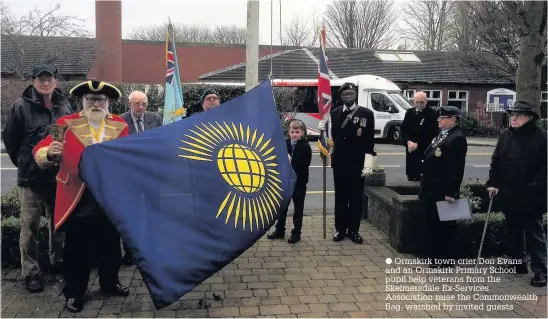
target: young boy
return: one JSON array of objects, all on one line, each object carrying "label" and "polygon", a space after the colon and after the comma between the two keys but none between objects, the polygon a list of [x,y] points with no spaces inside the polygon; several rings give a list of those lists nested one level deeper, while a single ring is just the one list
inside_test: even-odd
[{"label": "young boy", "polygon": [[[288,243],[294,244],[300,241],[306,188],[308,182],[309,172],[309,167],[311,163],[312,151],[308,141],[305,137],[306,135],[306,125],[300,120],[294,119],[290,121],[288,133],[289,137],[286,141],[290,160],[294,171],[297,177],[292,198],[293,199],[294,209],[293,221],[294,227]],[[277,222],[275,231],[266,237],[270,239],[285,238],[285,227],[288,207],[281,211]]]}]

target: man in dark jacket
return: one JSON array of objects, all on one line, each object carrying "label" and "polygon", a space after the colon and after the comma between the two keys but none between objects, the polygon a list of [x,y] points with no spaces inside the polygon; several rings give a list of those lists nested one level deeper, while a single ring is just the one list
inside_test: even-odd
[{"label": "man in dark jacket", "polygon": [[194,114],[200,113],[216,107],[220,104],[220,97],[218,93],[213,89],[206,89],[202,94],[199,103],[193,105],[187,112],[186,118]]},{"label": "man in dark jacket", "polygon": [[547,286],[547,255],[546,236],[543,230],[542,215],[547,212],[547,133],[539,128],[536,123],[538,116],[531,103],[524,101],[517,101],[514,106],[508,110],[511,120],[511,127],[503,131],[500,136],[493,154],[489,174],[489,179],[486,185],[491,196],[499,194],[496,198],[506,217],[508,240],[508,254],[512,259],[516,259],[521,263],[512,267],[516,273],[528,273],[524,248],[524,236],[531,259],[531,269],[534,274],[530,285],[537,287]]},{"label": "man in dark jacket", "polygon": [[[289,138],[286,140],[289,157],[292,167],[297,177],[292,198],[294,206],[294,210],[293,221],[294,227],[287,242],[293,244],[301,240],[302,223],[304,211],[304,203],[306,194],[306,190],[309,176],[309,167],[311,163],[312,155],[312,151],[306,136],[306,125],[301,120],[296,119],[289,121]],[[285,226],[288,207],[286,206],[279,216],[276,226],[275,232],[266,236],[270,239],[284,238],[285,234]]]},{"label": "man in dark jacket", "polygon": [[[333,176],[335,191],[335,224],[336,232],[333,237],[333,241],[342,241],[347,235],[355,244],[362,244],[363,240],[359,232],[360,227],[364,177],[372,174],[376,156],[374,149],[374,137],[375,119],[372,111],[357,104],[357,86],[353,83],[344,83],[339,90],[343,105],[331,110],[330,115],[329,135],[333,141],[333,148],[331,156],[331,166],[333,170]],[[322,120],[317,128],[321,131],[325,129],[327,124]]]},{"label": "man in dark jacket", "polygon": [[427,99],[425,92],[416,92],[414,99],[415,108],[408,109],[401,126],[402,139],[406,147],[406,174],[409,181],[420,181],[422,170],[422,163],[425,151],[432,141],[438,134],[438,128],[437,115],[436,111],[426,105]]},{"label": "man in dark jacket", "polygon": [[456,225],[454,221],[445,221],[441,222],[438,213],[436,202],[443,201],[452,202],[459,198],[461,184],[463,180],[467,150],[467,141],[465,135],[458,125],[461,114],[459,109],[453,106],[442,106],[438,112],[438,126],[441,132],[426,149],[418,198],[425,202],[427,234],[427,249],[426,253],[434,262],[430,267],[449,266],[445,264],[436,263],[434,259],[452,258],[453,247]]},{"label": "man in dark jacket", "polygon": [[55,124],[60,117],[73,113],[70,103],[56,87],[58,82],[57,78],[58,72],[57,68],[49,65],[38,65],[32,72],[32,83],[13,104],[8,114],[4,125],[2,137],[8,154],[12,162],[18,169],[17,185],[19,186],[19,194],[21,205],[21,224],[20,239],[22,274],[25,278],[26,288],[32,292],[39,292],[43,290],[43,277],[40,270],[38,256],[39,221],[44,209],[50,218],[50,262],[53,268],[60,268],[60,262],[62,258],[62,248],[64,237],[62,233],[53,234],[52,216],[55,199],[56,175],[58,171],[58,166],[43,170],[37,166],[32,155],[32,150],[38,142],[48,135],[48,124]]}]

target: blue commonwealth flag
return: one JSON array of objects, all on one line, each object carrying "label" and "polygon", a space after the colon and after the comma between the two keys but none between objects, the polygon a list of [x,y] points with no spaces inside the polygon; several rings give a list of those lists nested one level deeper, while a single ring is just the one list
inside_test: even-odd
[{"label": "blue commonwealth flag", "polygon": [[171,124],[126,137],[86,147],[81,158],[79,172],[81,178],[121,235],[130,250],[157,309],[168,306],[232,261],[259,240],[274,223],[281,209],[289,204],[296,178],[288,158],[284,134],[273,99],[271,83],[267,80],[248,92],[213,109]]}]

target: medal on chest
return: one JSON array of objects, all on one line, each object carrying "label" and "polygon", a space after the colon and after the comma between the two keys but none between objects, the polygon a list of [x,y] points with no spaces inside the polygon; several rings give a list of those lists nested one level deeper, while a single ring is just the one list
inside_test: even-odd
[{"label": "medal on chest", "polygon": [[436,147],[435,153],[434,153],[436,157],[440,157],[442,154],[442,153],[439,147],[437,149]]},{"label": "medal on chest", "polygon": [[359,120],[359,117],[354,117],[353,120],[353,124],[357,124]]},{"label": "medal on chest", "polygon": [[360,127],[361,127],[365,128],[367,123],[367,119],[365,118],[361,118],[360,121]]},{"label": "medal on chest", "polygon": [[422,119],[421,120],[419,125],[422,126],[425,119],[424,118]]},{"label": "medal on chest", "polygon": [[362,135],[362,129],[360,128],[359,127],[356,133],[356,134],[358,137]]}]

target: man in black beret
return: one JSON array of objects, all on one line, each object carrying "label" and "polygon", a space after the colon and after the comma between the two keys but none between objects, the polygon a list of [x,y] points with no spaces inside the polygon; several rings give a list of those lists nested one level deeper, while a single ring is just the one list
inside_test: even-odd
[{"label": "man in black beret", "polygon": [[517,260],[519,264],[510,266],[517,273],[528,273],[527,263],[525,259],[526,253],[523,249],[525,237],[527,250],[531,258],[531,269],[534,274],[530,285],[537,287],[547,286],[547,256],[546,235],[543,229],[542,216],[547,210],[547,132],[539,128],[536,122],[539,116],[534,109],[534,105],[526,101],[517,101],[514,106],[507,111],[511,119],[511,126],[502,132],[499,138],[493,154],[489,174],[489,179],[486,184],[489,194],[493,196],[499,194],[496,198],[505,215],[507,223],[508,247],[508,254],[510,258]]},{"label": "man in black beret", "polygon": [[193,114],[202,112],[217,107],[220,103],[220,97],[216,90],[210,88],[205,90],[204,91],[201,96],[199,103],[196,104],[188,111],[187,116],[188,117]]},{"label": "man in black beret", "polygon": [[[375,124],[373,112],[367,108],[357,105],[357,86],[353,83],[344,83],[340,88],[339,92],[343,105],[331,110],[328,133],[332,147],[331,160],[335,191],[335,224],[336,232],[333,238],[334,241],[341,241],[348,235],[353,242],[360,244],[364,242],[358,231],[360,226],[364,177],[372,173],[376,155],[374,148],[374,132]],[[322,119],[317,127],[321,130],[326,130],[326,124]]]},{"label": "man in black beret", "polygon": [[438,126],[441,132],[432,142],[425,151],[420,188],[418,196],[425,203],[427,232],[426,253],[434,262],[430,267],[445,266],[436,263],[433,258],[452,258],[455,231],[456,227],[455,221],[440,221],[436,204],[440,201],[454,201],[459,198],[460,188],[463,179],[467,149],[467,140],[459,125],[461,113],[457,107],[451,106],[442,106],[438,111]]}]

